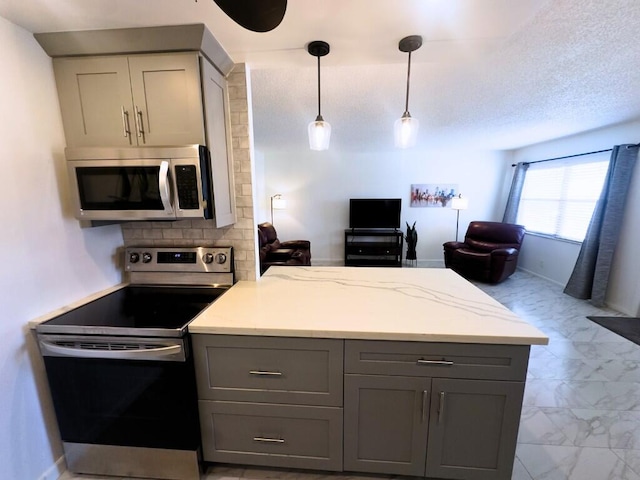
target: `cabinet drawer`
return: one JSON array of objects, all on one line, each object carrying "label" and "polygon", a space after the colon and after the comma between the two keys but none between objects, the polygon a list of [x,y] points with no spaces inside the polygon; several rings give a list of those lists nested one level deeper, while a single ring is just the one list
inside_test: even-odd
[{"label": "cabinet drawer", "polygon": [[372,341],[347,340],[345,344],[345,373],[357,373],[373,375],[393,375],[480,379],[510,380],[525,381],[529,352],[529,346],[477,344],[432,343],[412,342]]},{"label": "cabinet drawer", "polygon": [[199,398],[210,400],[228,400],[267,403],[279,403],[309,405],[341,406],[343,393],[343,340],[337,340],[214,335],[193,335],[193,342]]},{"label": "cabinet drawer", "polygon": [[281,405],[272,405],[230,402],[201,401],[199,407],[201,422],[204,460],[209,461],[295,468],[306,468],[338,471],[342,469],[342,408]]}]

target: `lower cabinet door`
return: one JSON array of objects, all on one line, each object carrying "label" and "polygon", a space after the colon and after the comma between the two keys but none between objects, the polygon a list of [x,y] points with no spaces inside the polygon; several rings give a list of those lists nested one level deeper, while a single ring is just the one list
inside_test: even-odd
[{"label": "lower cabinet door", "polygon": [[432,379],[431,416],[427,446],[426,476],[447,479],[472,480],[511,480],[524,388],[524,383],[514,382],[444,379]]},{"label": "lower cabinet door", "polygon": [[430,379],[420,377],[345,375],[344,422],[344,469],[348,471],[423,476],[425,468],[427,425],[429,418]]},{"label": "lower cabinet door", "polygon": [[342,471],[342,408],[251,403],[201,400],[199,406],[204,461],[208,461],[279,467],[301,468]]}]

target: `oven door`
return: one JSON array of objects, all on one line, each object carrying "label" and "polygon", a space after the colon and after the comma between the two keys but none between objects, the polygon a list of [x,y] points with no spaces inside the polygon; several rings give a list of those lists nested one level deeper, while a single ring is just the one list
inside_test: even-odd
[{"label": "oven door", "polygon": [[106,338],[101,337],[39,334],[38,338],[43,357],[62,440],[66,443],[108,445],[186,450],[197,450],[199,446],[199,427],[197,409],[197,398],[192,359],[188,352],[188,338],[174,339],[162,339],[114,337]]},{"label": "oven door", "polygon": [[76,218],[83,220],[130,220],[153,219],[174,219],[176,215],[172,201],[172,187],[170,175],[170,164],[169,160],[154,159],[114,160],[110,159],[101,161],[91,160],[68,161],[68,167],[76,211]]}]

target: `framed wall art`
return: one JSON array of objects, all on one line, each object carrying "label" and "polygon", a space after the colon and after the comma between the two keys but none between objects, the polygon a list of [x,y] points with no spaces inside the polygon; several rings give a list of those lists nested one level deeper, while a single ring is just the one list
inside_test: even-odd
[{"label": "framed wall art", "polygon": [[450,208],[452,198],[458,195],[458,184],[411,184],[410,207],[425,208],[437,207],[442,208]]}]

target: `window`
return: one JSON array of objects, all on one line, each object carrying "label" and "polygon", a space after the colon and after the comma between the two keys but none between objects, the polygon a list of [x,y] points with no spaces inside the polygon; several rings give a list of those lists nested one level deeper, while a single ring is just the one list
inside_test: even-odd
[{"label": "window", "polygon": [[596,203],[600,196],[609,163],[609,153],[601,153],[587,157],[536,163],[532,163],[527,171],[518,211],[517,223],[524,225],[528,231],[579,242],[583,242]]}]

